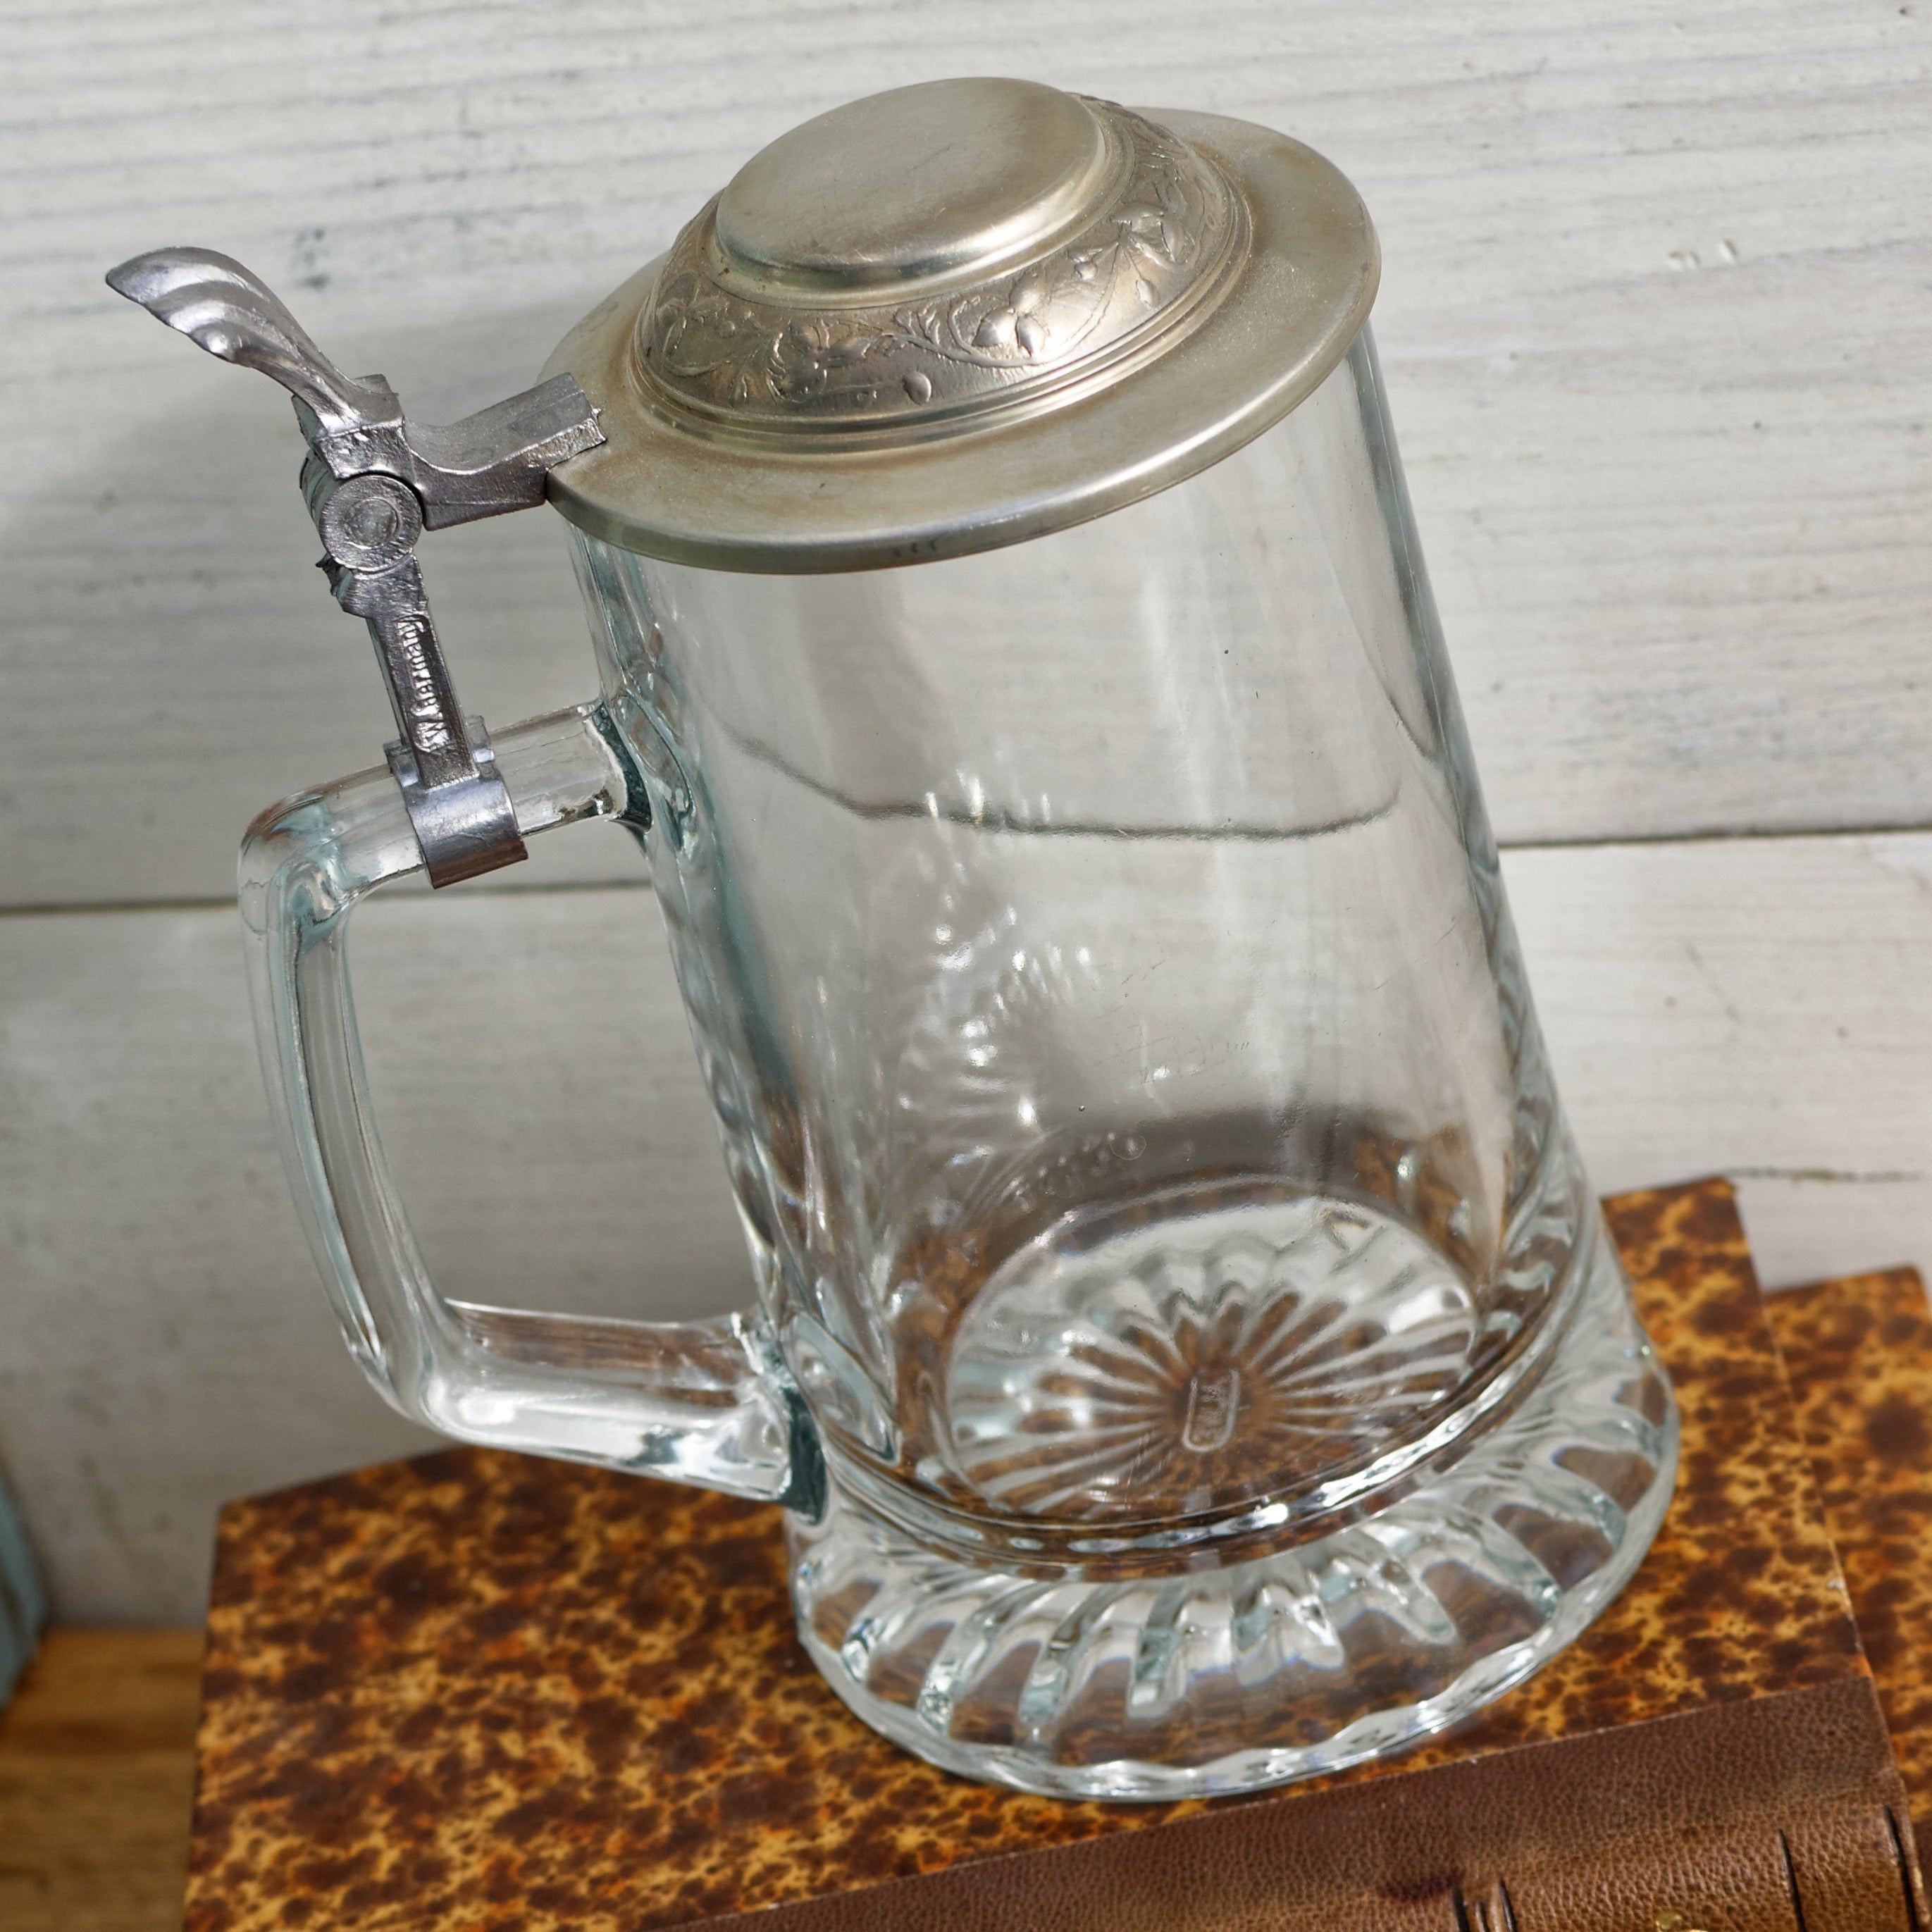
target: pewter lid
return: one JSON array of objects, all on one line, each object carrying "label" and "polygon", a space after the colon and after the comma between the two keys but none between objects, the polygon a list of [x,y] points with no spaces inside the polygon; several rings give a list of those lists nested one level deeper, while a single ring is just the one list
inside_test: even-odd
[{"label": "pewter lid", "polygon": [[1302,145],[1249,123],[1187,113],[1142,114],[1023,80],[940,80],[870,97],[807,122],[756,154],[658,259],[622,286],[565,339],[544,374],[572,373],[598,407],[607,442],[550,472],[549,494],[572,520],[625,548],[717,568],[790,573],[886,566],[992,548],[1078,522],[1182,480],[1260,433],[1307,396],[1339,360],[1366,315],[1377,283],[1378,251],[1366,209],[1340,171]]}]

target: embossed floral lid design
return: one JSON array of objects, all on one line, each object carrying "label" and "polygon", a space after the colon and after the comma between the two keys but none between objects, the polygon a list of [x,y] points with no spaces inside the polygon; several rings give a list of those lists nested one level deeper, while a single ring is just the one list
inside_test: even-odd
[{"label": "embossed floral lid design", "polygon": [[1369,311],[1378,261],[1368,215],[1346,178],[1310,149],[1268,130],[1216,116],[1131,110],[1021,80],[940,80],[871,97],[807,122],[755,155],[673,244],[572,332],[545,371],[574,373],[598,408],[608,442],[551,472],[550,496],[574,522],[633,550],[725,568],[798,573],[903,564],[1024,540],[1149,494],[1202,469],[1286,415],[1334,367]]}]

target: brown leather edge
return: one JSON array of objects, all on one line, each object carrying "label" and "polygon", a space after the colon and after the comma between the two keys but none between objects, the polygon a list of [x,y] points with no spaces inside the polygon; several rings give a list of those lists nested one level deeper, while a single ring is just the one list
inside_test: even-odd
[{"label": "brown leather edge", "polygon": [[1859,1677],[1310,1794],[1244,1803],[1146,1829],[962,1864],[938,1872],[706,1922],[711,1927],[765,1932],[990,1932],[1023,1924],[1032,1932],[1286,1932],[1305,1923],[1338,1932],[1514,1927],[1516,1932],[1582,1932],[1634,1922],[1648,1927],[1700,1901],[1727,1927],[1798,1927],[1810,1932],[1931,1932],[1898,1776],[1871,1683]]},{"label": "brown leather edge", "polygon": [[[1652,1832],[1605,1844],[1592,1856],[1530,1860],[1484,1892],[1464,1894],[1454,1926],[1473,1932],[1648,1932],[1654,1928],[1708,1928],[1708,1932],[1921,1932],[1896,1815],[1889,1807],[1847,1800],[1840,1794],[1773,1812],[1750,1812],[1720,1831],[1698,1833]],[[1378,1928],[1384,1917],[1379,1901],[1367,1901],[1341,1923]],[[1331,1912],[1318,1914],[1311,1924],[1337,1923]]]}]

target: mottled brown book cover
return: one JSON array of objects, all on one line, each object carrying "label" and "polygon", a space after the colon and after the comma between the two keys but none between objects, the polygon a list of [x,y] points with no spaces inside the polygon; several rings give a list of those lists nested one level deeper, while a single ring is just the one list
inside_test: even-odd
[{"label": "mottled brown book cover", "polygon": [[968,1784],[917,1762],[865,1728],[822,1685],[793,1636],[777,1513],[731,1500],[560,1464],[462,1450],[242,1502],[224,1511],[217,1561],[188,1910],[190,1932],[310,1926],[417,1932],[640,1932],[840,1894],[1022,1851],[1149,1831],[1192,1812],[1304,1804],[1312,1793],[1804,1688],[1841,1686],[1856,1702],[1867,1672],[1729,1188],[1718,1181],[1617,1198],[1607,1208],[1648,1326],[1676,1384],[1684,1422],[1678,1490],[1665,1527],[1633,1584],[1575,1646],[1461,1734],[1333,1780],[1220,1806],[1124,1807],[1062,1803]]},{"label": "mottled brown book cover", "polygon": [[1788,1373],[1827,1526],[1840,1554],[1860,1636],[1874,1676],[1924,1855],[1932,1820],[1932,1317],[1918,1270],[1910,1268],[1832,1280],[1768,1298],[1772,1325]]}]

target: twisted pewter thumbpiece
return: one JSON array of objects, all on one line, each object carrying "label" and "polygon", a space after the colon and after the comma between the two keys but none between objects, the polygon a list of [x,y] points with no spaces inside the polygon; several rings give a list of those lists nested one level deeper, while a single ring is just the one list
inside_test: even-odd
[{"label": "twisted pewter thumbpiece", "polygon": [[543,500],[548,470],[606,440],[576,379],[564,374],[448,426],[414,423],[383,376],[345,377],[322,353],[278,296],[244,266],[214,250],[185,247],[152,250],[110,271],[108,284],[220,359],[258,370],[290,391],[309,452],[300,484],[326,550],[322,565],[340,606],[367,620],[401,736],[386,749],[433,885],[448,885],[527,856],[481,718],[463,715],[436,632],[414,548],[422,532],[531,507]]},{"label": "twisted pewter thumbpiece", "polygon": [[386,389],[364,387],[343,376],[316,345],[278,297],[242,264],[214,250],[178,247],[140,255],[108,272],[108,284],[216,357],[267,374],[304,403],[327,434],[382,420],[393,410],[394,398]]}]

